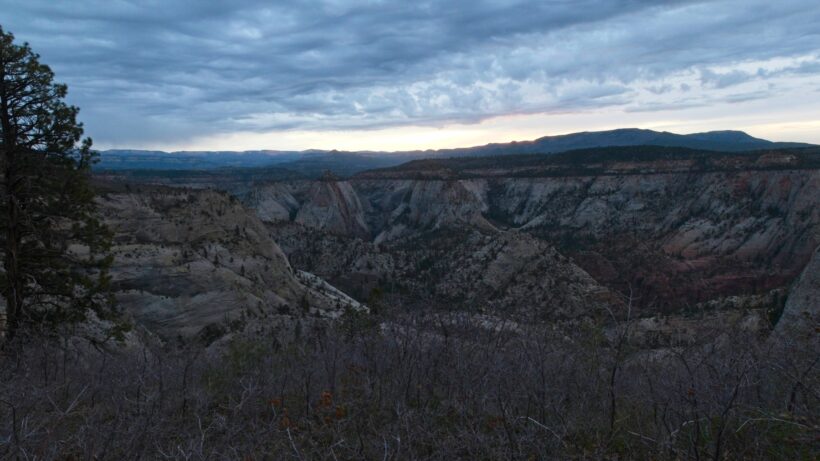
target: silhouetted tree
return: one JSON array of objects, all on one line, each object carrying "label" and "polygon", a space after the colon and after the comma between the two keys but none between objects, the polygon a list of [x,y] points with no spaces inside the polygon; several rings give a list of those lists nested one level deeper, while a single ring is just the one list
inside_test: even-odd
[{"label": "silhouetted tree", "polygon": [[94,192],[90,184],[90,166],[94,158],[89,137],[81,141],[83,127],[76,120],[78,108],[65,104],[66,85],[53,83],[53,73],[26,44],[15,44],[13,35],[0,28],[0,188],[0,247],[3,269],[0,275],[0,291],[6,302],[7,339],[13,338],[22,327],[50,327],[84,319],[90,307],[103,317],[111,312],[112,298],[105,293],[108,280],[106,270],[111,260],[106,254],[110,239],[108,233],[94,215]]}]

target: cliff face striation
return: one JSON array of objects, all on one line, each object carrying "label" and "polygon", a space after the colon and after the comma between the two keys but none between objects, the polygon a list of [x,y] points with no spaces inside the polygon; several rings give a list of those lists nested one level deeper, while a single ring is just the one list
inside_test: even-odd
[{"label": "cliff face striation", "polygon": [[813,354],[820,352],[820,247],[818,247],[809,263],[791,288],[782,315],[777,324],[776,329],[777,337],[781,340],[802,347],[806,345],[811,345]]},{"label": "cliff face striation", "polygon": [[115,258],[111,273],[118,303],[140,323],[164,337],[188,337],[208,333],[216,336],[229,331],[256,331],[261,333],[281,321],[307,316],[330,318],[338,317],[346,308],[365,309],[362,305],[312,275],[293,270],[287,259],[258,218],[227,194],[208,190],[189,190],[149,187],[136,192],[108,192],[99,198],[100,213],[115,234],[113,252]]},{"label": "cliff face striation", "polygon": [[359,299],[379,301],[383,304],[410,309],[438,309],[483,313],[528,321],[572,319],[595,313],[603,313],[604,306],[622,303],[619,297],[596,281],[547,242],[524,233],[508,232],[484,232],[470,228],[443,228],[403,239],[388,241],[378,244],[306,227],[297,223],[282,221],[268,224],[272,234],[296,266],[314,272]]},{"label": "cliff face striation", "polygon": [[[594,305],[601,289],[622,299],[630,295],[643,314],[677,312],[739,296],[780,300],[773,290],[786,290],[803,270],[820,240],[820,152],[815,148],[779,149],[737,153],[702,151],[674,147],[640,146],[590,149],[551,155],[514,155],[418,160],[393,168],[367,171],[344,180],[326,176],[319,180],[274,180],[246,172],[233,178],[226,170],[211,187],[224,189],[254,211],[297,268],[314,272],[364,301],[374,288],[401,287],[407,291],[399,303],[453,304],[474,309],[506,309],[530,299],[546,300],[551,289],[565,306],[541,309],[559,316],[570,315],[578,304]],[[480,256],[496,246],[525,266],[517,269],[543,279],[512,278]],[[557,290],[545,281],[563,273],[576,273],[575,268],[584,273],[585,296],[571,296],[572,290]],[[200,175],[174,177],[181,185],[206,186]],[[558,264],[563,257],[571,267]],[[538,254],[550,263],[537,261]],[[522,287],[537,287],[530,293]]]},{"label": "cliff face striation", "polygon": [[[262,186],[253,193],[266,196],[256,203],[273,203],[288,209],[293,221],[336,235],[361,238],[379,245],[411,239],[443,229],[473,229],[486,234],[515,232],[543,240],[568,256],[600,283],[622,292],[631,291],[642,300],[640,304],[673,309],[723,296],[764,292],[787,286],[803,269],[820,240],[820,173],[814,153],[788,151],[730,155],[662,150],[658,153],[620,149],[611,158],[594,151],[561,163],[561,154],[544,164],[543,157],[509,157],[499,161],[462,159],[413,162],[402,168],[371,171],[335,185],[346,193],[316,193],[317,185],[307,182]],[[295,190],[286,201],[278,201],[277,191],[285,186]],[[269,220],[286,219],[283,212]],[[323,182],[320,189],[334,189]],[[248,205],[265,210],[250,200]]]}]

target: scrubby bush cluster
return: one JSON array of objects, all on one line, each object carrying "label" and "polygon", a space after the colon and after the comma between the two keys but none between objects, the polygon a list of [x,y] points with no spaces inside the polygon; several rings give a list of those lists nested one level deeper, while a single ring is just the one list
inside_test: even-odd
[{"label": "scrubby bush cluster", "polygon": [[299,341],[284,346],[268,339],[235,339],[206,350],[199,345],[180,348],[144,347],[103,351],[64,339],[2,356],[0,383],[0,459],[669,459],[817,459],[819,373],[816,353],[740,335],[715,337],[708,345],[685,345],[654,351],[640,350],[591,323],[568,332],[478,328],[454,318],[416,316],[398,323],[340,322],[336,327],[305,333]]}]

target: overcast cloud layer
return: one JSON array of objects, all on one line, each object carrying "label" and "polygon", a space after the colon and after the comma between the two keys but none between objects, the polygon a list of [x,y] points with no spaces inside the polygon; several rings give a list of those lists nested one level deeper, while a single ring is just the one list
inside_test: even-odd
[{"label": "overcast cloud layer", "polygon": [[702,107],[731,107],[742,113],[750,101],[770,101],[776,107],[796,98],[820,114],[820,4],[817,0],[643,1],[634,0],[409,2],[405,1],[184,1],[0,0],[2,26],[30,44],[69,86],[71,102],[79,105],[88,132],[104,145],[178,145],[201,138],[237,133],[312,132],[462,124],[517,114],[576,114],[610,108],[613,114],[666,113]]}]

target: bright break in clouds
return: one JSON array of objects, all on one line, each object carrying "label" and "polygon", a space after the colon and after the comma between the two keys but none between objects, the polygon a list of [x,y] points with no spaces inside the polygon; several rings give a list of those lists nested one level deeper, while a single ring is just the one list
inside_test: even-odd
[{"label": "bright break in clouds", "polygon": [[505,140],[586,129],[639,126],[688,132],[705,127],[744,129],[761,136],[818,142],[820,91],[820,5],[814,0],[667,1],[473,1],[455,2],[359,1],[101,1],[1,0],[4,27],[31,45],[69,86],[71,102],[79,106],[87,131],[101,146],[203,148],[331,148],[376,149],[433,147]]}]

